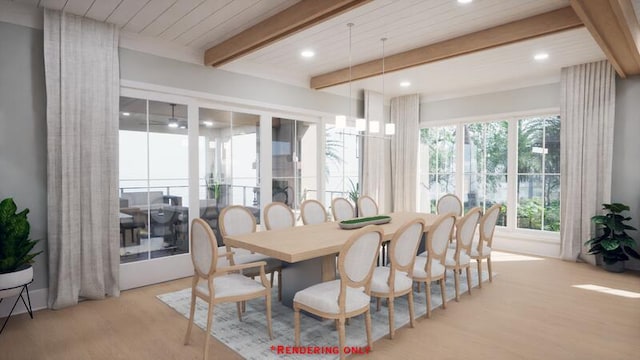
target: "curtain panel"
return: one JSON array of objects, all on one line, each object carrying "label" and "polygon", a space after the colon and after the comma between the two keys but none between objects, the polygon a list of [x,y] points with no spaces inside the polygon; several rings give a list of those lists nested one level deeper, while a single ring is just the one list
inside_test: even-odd
[{"label": "curtain panel", "polygon": [[396,129],[396,133],[391,139],[391,177],[393,204],[393,211],[416,211],[418,167],[419,127],[419,95],[415,94],[391,99],[391,122],[395,124]]},{"label": "curtain panel", "polygon": [[592,216],[601,213],[602,205],[611,201],[611,186],[615,98],[615,71],[607,61],[601,61],[564,68],[561,72],[561,179],[561,256],[564,260],[575,261],[580,258],[595,265],[595,257],[587,254],[587,248],[582,244],[590,238],[593,228],[590,220]]},{"label": "curtain panel", "polygon": [[[378,134],[369,134],[368,129],[363,138],[363,144],[362,179],[361,194],[370,196],[377,201],[379,209],[379,213],[388,213],[392,211],[391,173],[389,170],[391,167],[391,161],[390,142]],[[384,126],[385,118],[384,99],[382,94],[365,89],[364,116],[369,121],[378,121],[381,126],[381,131],[384,131]]]},{"label": "curtain panel", "polygon": [[44,52],[47,105],[48,197],[49,308],[57,309],[76,304],[81,298],[98,299],[119,294],[118,138],[119,78],[118,45],[118,30],[115,26],[76,16],[45,9],[44,18]]}]

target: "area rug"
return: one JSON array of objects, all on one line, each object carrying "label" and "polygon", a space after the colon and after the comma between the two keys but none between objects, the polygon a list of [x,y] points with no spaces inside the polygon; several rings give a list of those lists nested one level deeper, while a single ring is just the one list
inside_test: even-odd
[{"label": "area rug", "polygon": [[[272,306],[272,325],[274,340],[269,340],[266,328],[265,303],[263,298],[248,301],[242,322],[238,321],[235,303],[220,304],[215,306],[212,335],[217,339],[246,359],[281,359],[288,352],[287,359],[338,359],[338,355],[332,352],[338,344],[338,336],[334,321],[326,320],[322,321],[306,316],[304,311],[301,316],[301,345],[305,347],[302,351],[315,351],[320,353],[315,355],[292,355],[294,340],[294,327],[293,310],[277,302],[277,288],[274,287]],[[351,347],[356,351],[366,351],[366,335],[363,315],[351,319],[346,328],[346,346]],[[156,296],[163,302],[187,318],[189,314],[191,289],[190,288]],[[388,310],[383,299],[380,311],[376,312],[375,300],[371,304],[372,326],[372,337],[376,340],[388,335]],[[409,318],[407,298],[403,296],[395,300],[395,324],[396,330],[409,323]],[[206,329],[207,303],[197,298],[195,317],[195,324],[202,329]],[[426,298],[423,285],[421,293],[414,293],[416,319],[426,313]],[[442,303],[440,288],[434,281],[431,287],[432,309],[440,307]],[[455,298],[454,280],[452,271],[447,271],[446,290],[447,302]],[[460,296],[468,296],[466,278],[464,270],[460,277]],[[478,285],[477,272],[472,268],[472,288]],[[488,279],[488,272],[482,271],[483,282]],[[187,321],[183,324],[186,331]]]}]

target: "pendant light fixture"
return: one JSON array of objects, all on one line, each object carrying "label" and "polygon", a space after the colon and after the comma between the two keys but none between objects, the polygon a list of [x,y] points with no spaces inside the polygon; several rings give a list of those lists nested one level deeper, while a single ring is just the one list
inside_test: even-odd
[{"label": "pendant light fixture", "polygon": [[[381,39],[382,45],[382,94],[383,102],[384,104],[385,84],[385,42],[388,38],[383,38]],[[394,135],[395,133],[395,124],[391,123],[387,123],[386,122],[384,131],[385,135]]]},{"label": "pendant light fixture", "polygon": [[179,125],[178,120],[179,119],[175,118],[175,108],[176,104],[170,104],[172,110],[171,111],[172,114],[171,117],[168,122],[168,127],[173,128],[178,128]]}]

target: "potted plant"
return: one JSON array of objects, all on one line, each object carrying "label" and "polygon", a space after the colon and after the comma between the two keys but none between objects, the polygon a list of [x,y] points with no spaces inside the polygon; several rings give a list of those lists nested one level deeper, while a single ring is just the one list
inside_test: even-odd
[{"label": "potted plant", "polygon": [[17,295],[22,291],[21,286],[27,284],[33,280],[33,269],[31,265],[35,256],[42,252],[30,253],[38,241],[29,239],[30,225],[27,218],[29,208],[17,213],[17,206],[11,197],[0,201],[0,289],[5,289],[0,291],[0,299]]},{"label": "potted plant", "polygon": [[591,221],[596,225],[596,236],[586,242],[585,245],[590,245],[589,254],[598,254],[602,257],[604,270],[615,272],[620,272],[624,271],[624,261],[630,260],[630,257],[640,259],[640,255],[633,248],[636,244],[633,238],[627,234],[627,230],[635,230],[637,229],[625,223],[632,217],[625,217],[620,213],[630,210],[629,206],[619,203],[613,203],[611,204],[603,204],[603,208],[607,214],[592,216]]},{"label": "potted plant", "polygon": [[359,192],[359,184],[357,183],[353,184],[355,183],[349,178],[350,185],[351,189],[348,192],[348,196],[350,200],[354,203],[355,212],[356,218],[358,215],[358,200],[360,195]]}]

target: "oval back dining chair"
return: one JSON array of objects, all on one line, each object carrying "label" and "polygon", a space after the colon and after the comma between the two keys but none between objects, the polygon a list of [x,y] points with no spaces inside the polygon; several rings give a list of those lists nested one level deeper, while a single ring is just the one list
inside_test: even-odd
[{"label": "oval back dining chair", "polygon": [[293,212],[286,204],[279,202],[273,202],[266,205],[264,209],[265,226],[267,230],[274,230],[287,228],[295,226],[295,217]]},{"label": "oval back dining chair", "polygon": [[471,283],[470,260],[471,248],[477,225],[481,215],[481,208],[475,207],[467,212],[467,214],[456,223],[456,246],[455,251],[448,253],[446,258],[445,265],[447,269],[452,269],[454,273],[456,301],[459,301],[459,274],[462,269],[466,269],[466,273],[468,289],[468,293],[471,294]]},{"label": "oval back dining chair", "polygon": [[327,214],[326,210],[323,204],[317,200],[311,199],[302,202],[300,206],[301,210],[301,217],[304,225],[307,225],[323,223],[328,221]]},{"label": "oval back dining chair", "polygon": [[394,299],[399,296],[408,295],[408,301],[410,321],[410,326],[414,328],[414,303],[412,287],[413,283],[412,277],[416,254],[425,226],[424,220],[417,218],[403,225],[397,230],[388,247],[390,266],[379,266],[375,268],[371,285],[371,295],[377,298],[377,311],[379,311],[381,298],[388,298],[389,326],[389,335],[392,340],[395,334],[394,317]]},{"label": "oval back dining chair", "polygon": [[[196,296],[208,303],[206,334],[205,338],[203,360],[207,360],[215,303],[236,302],[239,318],[241,314],[240,302],[260,297],[265,297],[266,308],[267,327],[269,338],[273,339],[271,321],[271,288],[265,274],[265,261],[260,261],[223,267],[219,266],[218,261],[219,254],[215,235],[207,222],[199,218],[192,220],[190,244],[192,262],[194,267],[194,273],[191,290],[191,299],[189,321],[185,337],[184,344],[188,345],[193,324],[196,305]],[[252,268],[257,269],[261,282],[256,281],[236,272]]]},{"label": "oval back dining chair", "polygon": [[437,213],[440,214],[454,213],[455,216],[461,216],[463,211],[462,203],[458,197],[454,194],[445,194],[438,200],[437,205]]},{"label": "oval back dining chair", "polygon": [[479,287],[482,288],[482,267],[481,265],[482,259],[487,259],[487,268],[490,282],[492,282],[491,250],[495,228],[501,208],[501,204],[496,204],[487,210],[480,220],[479,242],[471,247],[471,258],[477,260]]},{"label": "oval back dining chair", "polygon": [[368,217],[378,215],[378,210],[379,212],[378,206],[374,199],[369,196],[365,195],[358,198],[358,217]]},{"label": "oval back dining chair", "polygon": [[431,315],[431,281],[440,280],[440,284],[442,300],[442,308],[446,309],[445,269],[445,262],[447,253],[449,237],[455,222],[455,217],[453,213],[440,215],[436,220],[429,228],[427,234],[426,245],[427,251],[416,258],[413,271],[413,281],[426,284],[426,316],[428,319]]},{"label": "oval back dining chair", "polygon": [[[223,241],[227,236],[242,235],[252,233],[256,231],[256,220],[253,214],[246,207],[234,205],[226,207],[222,210],[219,216],[219,228]],[[273,286],[274,274],[278,272],[278,299],[281,300],[281,277],[282,265],[281,261],[263,254],[253,252],[245,249],[233,248],[226,246],[228,264],[232,265],[248,263],[258,261],[267,261],[266,270],[270,275],[271,286]],[[257,274],[246,271],[244,275],[251,276],[257,276]]]},{"label": "oval back dining chair", "polygon": [[370,292],[371,280],[380,245],[383,237],[383,229],[378,226],[371,225],[355,231],[343,246],[339,254],[338,265],[340,279],[320,283],[299,291],[295,294],[293,302],[294,312],[295,346],[300,346],[300,311],[302,310],[324,318],[334,319],[338,321],[340,359],[344,359],[345,333],[345,320],[364,313],[368,347],[372,348],[370,304]]},{"label": "oval back dining chair", "polygon": [[346,198],[339,197],[332,200],[332,214],[335,221],[340,221],[347,220],[351,219],[355,217],[355,211],[353,206]]}]

